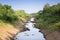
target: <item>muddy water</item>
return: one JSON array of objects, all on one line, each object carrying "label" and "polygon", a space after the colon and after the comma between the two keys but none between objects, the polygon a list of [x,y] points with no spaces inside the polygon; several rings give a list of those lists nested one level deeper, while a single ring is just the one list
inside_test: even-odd
[{"label": "muddy water", "polygon": [[29,30],[19,33],[15,36],[14,40],[45,40],[44,36],[40,31],[39,33],[39,29],[35,28],[34,25],[36,23],[31,22],[34,21],[34,18],[31,18],[30,22],[29,20],[27,24],[26,22],[25,28],[26,26]]}]

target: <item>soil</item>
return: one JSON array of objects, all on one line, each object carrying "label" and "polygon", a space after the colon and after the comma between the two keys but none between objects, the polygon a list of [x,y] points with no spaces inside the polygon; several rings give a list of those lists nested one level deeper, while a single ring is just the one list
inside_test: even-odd
[{"label": "soil", "polygon": [[45,29],[46,30],[42,30],[41,28],[41,31],[44,35],[46,39],[47,40],[60,40],[60,32],[58,30],[54,31],[50,31]]}]

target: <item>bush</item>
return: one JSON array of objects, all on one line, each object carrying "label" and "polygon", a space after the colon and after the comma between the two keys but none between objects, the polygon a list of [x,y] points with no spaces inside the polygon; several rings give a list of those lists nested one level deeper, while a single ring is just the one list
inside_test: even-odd
[{"label": "bush", "polygon": [[57,4],[52,6],[51,6],[48,4],[46,4],[43,9],[44,10],[40,10],[38,13],[37,11],[36,19],[37,23],[36,26],[37,24],[40,28],[44,29],[55,30],[60,29],[60,3]]},{"label": "bush", "polygon": [[14,10],[10,7],[12,6],[4,5],[0,4],[0,20],[4,20],[4,21],[12,23],[13,22],[17,20],[18,20],[17,14],[16,16],[14,12]]},{"label": "bush", "polygon": [[60,22],[58,22],[49,26],[49,29],[54,31],[55,30],[60,30]]}]

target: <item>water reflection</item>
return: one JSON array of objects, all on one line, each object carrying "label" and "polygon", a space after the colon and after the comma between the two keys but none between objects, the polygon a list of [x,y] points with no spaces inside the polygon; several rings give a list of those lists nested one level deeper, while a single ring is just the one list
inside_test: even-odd
[{"label": "water reflection", "polygon": [[[28,30],[24,32],[18,33],[18,35],[16,35],[14,39],[17,40],[45,40],[45,39],[42,33],[38,31],[40,30],[34,27],[34,23],[33,23],[29,21],[28,20],[28,24],[27,22],[25,26],[31,31],[28,31]],[[31,20],[32,21],[33,20],[34,21],[33,17]]]}]

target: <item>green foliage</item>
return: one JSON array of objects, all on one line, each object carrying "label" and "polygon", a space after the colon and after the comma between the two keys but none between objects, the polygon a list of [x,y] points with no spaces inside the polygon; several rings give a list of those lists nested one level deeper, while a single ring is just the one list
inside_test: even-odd
[{"label": "green foliage", "polygon": [[17,10],[19,11],[15,11],[15,15],[17,15],[19,19],[23,18],[27,20],[30,18],[30,15],[28,14],[23,10]]},{"label": "green foliage", "polygon": [[27,19],[29,18],[29,14],[26,14],[24,10],[19,10],[21,11],[17,10],[19,11],[15,11],[11,8],[12,7],[8,5],[4,5],[0,4],[0,20],[5,20],[3,21],[12,23],[22,18]]},{"label": "green foliage", "polygon": [[8,22],[12,22],[17,20],[18,19],[16,15],[14,15],[14,10],[10,7],[12,6],[4,5],[0,4],[0,20],[4,20]]},{"label": "green foliage", "polygon": [[47,29],[48,27],[48,23],[43,21],[44,20],[40,19],[36,21],[36,23],[37,27],[43,29]]},{"label": "green foliage", "polygon": [[[60,22],[60,4],[59,3],[55,5],[51,6],[49,4],[47,4],[44,7],[43,10],[38,12],[36,16],[36,21],[38,21],[37,23],[38,23],[37,25],[40,26],[41,29],[41,27],[47,29],[47,28],[52,30],[57,30],[59,27],[58,27],[60,25],[59,22]],[[42,20],[42,21],[39,21],[39,20]],[[40,23],[38,23],[38,22],[40,22]],[[38,24],[39,24],[39,25]],[[52,24],[53,24],[53,25]],[[58,24],[59,24],[59,25]],[[41,26],[42,25],[42,26]]]},{"label": "green foliage", "polygon": [[58,23],[55,23],[49,26],[49,30],[54,30],[52,31],[56,30],[60,30],[60,22],[56,22]]}]

